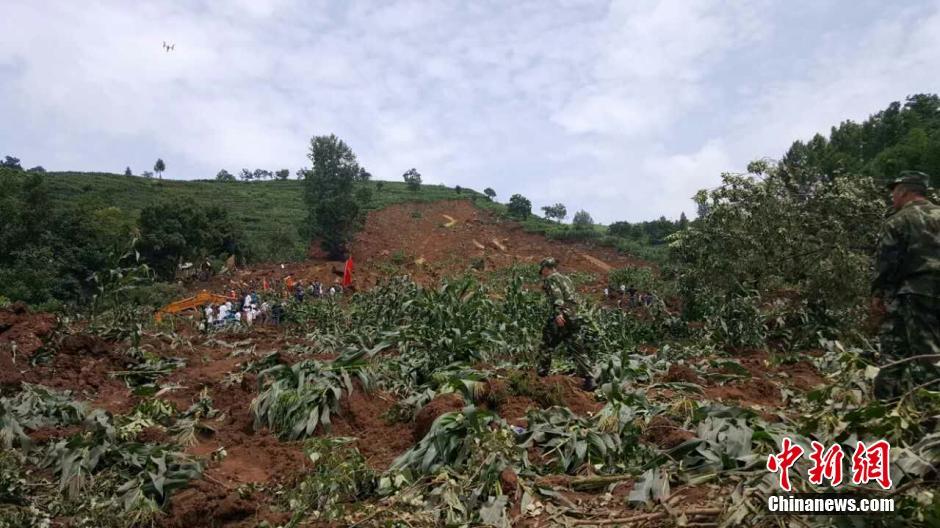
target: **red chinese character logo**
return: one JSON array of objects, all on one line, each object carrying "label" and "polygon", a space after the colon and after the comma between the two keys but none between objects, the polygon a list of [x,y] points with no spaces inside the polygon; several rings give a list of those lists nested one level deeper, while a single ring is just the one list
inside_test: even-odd
[{"label": "red chinese character logo", "polygon": [[779,484],[782,489],[789,492],[791,488],[788,471],[803,454],[805,450],[798,445],[792,443],[788,437],[785,437],[782,442],[782,451],[776,455],[769,455],[767,462],[767,469],[775,473],[779,472]]},{"label": "red chinese character logo", "polygon": [[816,485],[822,485],[825,478],[830,481],[832,486],[836,486],[840,484],[843,478],[842,465],[844,454],[841,446],[837,444],[834,445],[824,452],[824,445],[816,441],[812,441],[811,445],[813,450],[810,456],[813,465],[808,474],[810,482]]},{"label": "red chinese character logo", "polygon": [[892,487],[892,481],[890,475],[890,444],[885,440],[880,440],[867,446],[862,442],[858,440],[856,449],[852,457],[852,484],[865,484],[871,481],[877,482],[885,491]]}]

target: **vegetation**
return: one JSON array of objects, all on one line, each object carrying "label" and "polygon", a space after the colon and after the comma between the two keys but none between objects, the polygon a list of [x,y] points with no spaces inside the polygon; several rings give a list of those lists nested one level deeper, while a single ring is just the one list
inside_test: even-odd
[{"label": "vegetation", "polygon": [[902,170],[920,170],[936,178],[940,177],[940,97],[934,94],[919,94],[908,97],[904,103],[894,102],[862,123],[846,121],[831,130],[828,138],[821,134],[815,135],[810,141],[795,141],[777,166],[779,177],[788,187],[797,192],[812,186],[842,179],[860,180],[872,179],[879,187]]},{"label": "vegetation", "polygon": [[50,203],[50,194],[42,174],[0,169],[0,207],[5,212],[0,217],[0,295],[13,300],[20,300],[39,305],[56,301],[76,301],[89,299],[93,286],[85,280],[95,271],[103,268],[109,252],[130,240],[131,223],[124,221],[118,208],[93,209],[80,204],[69,207],[53,208]]},{"label": "vegetation", "polygon": [[543,206],[542,210],[546,219],[554,219],[560,222],[567,216],[567,210],[565,206],[561,203],[557,203],[550,206]]},{"label": "vegetation", "polygon": [[514,194],[509,200],[507,209],[509,214],[520,219],[527,219],[531,214],[531,201],[519,194]]},{"label": "vegetation", "polygon": [[154,166],[154,171],[158,177],[162,179],[162,174],[165,170],[166,166],[163,160],[158,158]]},{"label": "vegetation", "polygon": [[162,203],[141,209],[139,224],[139,240],[138,248],[142,257],[157,273],[160,278],[172,280],[179,264],[186,262],[200,263],[210,257],[223,260],[231,255],[240,255],[239,241],[241,237],[225,210],[216,206],[204,207],[189,201],[181,203]]},{"label": "vegetation", "polygon": [[577,229],[590,229],[594,224],[593,219],[588,212],[583,210],[579,210],[573,217],[572,225]]},{"label": "vegetation", "polygon": [[[858,441],[890,440],[895,515],[865,517],[866,526],[934,526],[940,522],[936,484],[940,437],[930,417],[940,414],[937,386],[913,386],[901,397],[887,402],[872,397],[872,379],[878,372],[864,311],[869,254],[885,203],[877,181],[865,174],[806,177],[826,173],[807,161],[798,180],[786,162],[753,162],[747,175],[725,175],[722,186],[696,195],[701,217],[664,236],[668,259],[660,270],[632,267],[611,271],[607,281],[658,293],[650,304],[624,310],[601,307],[587,298],[579,308],[581,339],[589,344],[600,388],[592,394],[576,390],[564,374],[573,366],[562,352],[548,381],[530,376],[548,310],[531,264],[492,274],[450,277],[424,287],[404,277],[392,278],[372,289],[312,302],[287,301],[284,331],[296,345],[269,339],[271,329],[222,329],[201,337],[138,317],[131,296],[149,273],[127,250],[112,254],[85,288],[96,307],[87,323],[55,331],[36,361],[55,361],[62,332],[88,332],[109,342],[125,365],[108,375],[124,381],[137,398],[131,411],[114,416],[63,393],[28,383],[2,388],[0,410],[0,522],[13,526],[42,526],[64,519],[91,526],[140,526],[153,521],[160,510],[172,511],[174,492],[199,477],[205,462],[180,453],[220,416],[206,390],[187,411],[179,412],[160,397],[185,388],[164,378],[187,367],[173,350],[232,350],[223,360],[246,357],[225,379],[252,391],[247,374],[258,374],[249,410],[258,429],[266,428],[285,440],[303,439],[310,466],[261,494],[290,516],[290,525],[511,525],[522,520],[559,524],[794,525],[828,525],[837,521],[766,513],[767,496],[780,494],[766,463],[787,438],[807,448],[812,441],[853,453]],[[0,195],[15,216],[0,232],[5,266],[29,267],[29,249],[48,259],[54,240],[74,235],[56,215],[104,214],[86,202],[43,218],[33,212],[51,200],[44,176],[7,169]],[[385,469],[372,467],[350,438],[331,436],[330,427],[344,414],[344,400],[368,391],[390,406],[385,418],[399,426],[417,418],[430,401],[453,402]],[[805,457],[791,473],[795,494],[833,491],[805,479]],[[350,168],[356,159],[328,137],[324,145],[341,156],[313,159]],[[531,402],[524,422],[511,422],[512,404],[524,398]],[[688,507],[671,490],[688,489],[708,508]],[[347,172],[353,194],[366,186],[358,167]],[[146,442],[140,436],[151,427],[167,434],[168,442]],[[198,183],[211,189],[258,188],[263,184]],[[36,445],[37,431],[65,429],[58,438]],[[158,223],[157,240],[186,236]],[[563,229],[545,219],[525,218],[525,226]],[[594,225],[580,228],[600,240],[615,236]],[[878,487],[852,485],[852,492],[885,496]],[[200,363],[194,381],[215,390]],[[128,225],[116,221],[109,230],[121,241]],[[276,349],[264,355],[254,352],[256,342]],[[198,245],[209,248],[218,238],[206,235]],[[82,367],[105,358],[87,354]],[[411,193],[403,183],[395,183],[401,195]],[[225,335],[244,340],[227,344]],[[298,183],[274,181],[272,187]]]},{"label": "vegetation", "polygon": [[334,135],[314,137],[311,141],[311,148],[309,156],[313,165],[311,169],[305,172],[305,201],[309,210],[305,225],[307,233],[313,238],[319,239],[324,250],[335,258],[345,257],[346,246],[363,220],[364,212],[354,194],[354,182],[360,171],[355,155],[345,143]]},{"label": "vegetation", "polygon": [[421,188],[422,179],[420,173],[419,174],[415,168],[411,168],[402,175],[402,177],[409,190],[416,192]]}]

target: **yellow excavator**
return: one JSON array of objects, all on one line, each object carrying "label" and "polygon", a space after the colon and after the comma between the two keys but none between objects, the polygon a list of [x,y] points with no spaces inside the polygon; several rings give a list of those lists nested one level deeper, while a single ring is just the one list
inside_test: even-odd
[{"label": "yellow excavator", "polygon": [[204,289],[194,296],[176,301],[165,306],[157,311],[155,315],[156,322],[160,322],[165,315],[172,315],[196,309],[207,304],[220,305],[230,300],[222,295],[209,293]]}]

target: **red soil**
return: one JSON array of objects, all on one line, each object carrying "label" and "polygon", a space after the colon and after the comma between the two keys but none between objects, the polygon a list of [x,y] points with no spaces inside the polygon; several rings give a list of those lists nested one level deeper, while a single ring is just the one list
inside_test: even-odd
[{"label": "red soil", "polygon": [[412,439],[416,442],[420,441],[427,433],[430,429],[434,421],[440,416],[449,412],[458,411],[462,409],[466,404],[462,396],[456,393],[445,393],[436,397],[419,410],[415,417]]},{"label": "red soil", "polygon": [[378,470],[385,470],[395,458],[411,447],[414,443],[410,424],[396,423],[389,423],[385,416],[394,404],[395,400],[381,393],[367,394],[357,390],[341,402],[341,413],[334,418],[331,434],[335,436],[357,437],[356,446],[372,468]]},{"label": "red soil", "polygon": [[702,385],[704,382],[699,375],[688,366],[673,363],[670,365],[668,370],[662,381],[667,382],[687,382]]},{"label": "red soil", "polygon": [[654,416],[646,426],[641,437],[646,442],[656,445],[662,449],[666,450],[671,449],[690,439],[696,437],[692,432],[682,429],[680,425],[665,416]]},{"label": "red soil", "polygon": [[568,407],[574,414],[585,415],[593,414],[603,408],[603,404],[597,401],[593,394],[580,389],[581,379],[575,377],[560,375],[555,375],[542,378],[541,382],[547,385],[560,387],[562,396],[562,406]]},{"label": "red soil", "polygon": [[[566,242],[550,240],[541,235],[525,232],[517,222],[502,219],[490,212],[479,209],[468,200],[452,200],[426,203],[397,204],[370,213],[364,227],[350,246],[350,251],[355,260],[354,285],[361,289],[369,288],[388,275],[388,269],[396,269],[422,283],[470,270],[473,262],[482,259],[486,273],[518,263],[535,263],[547,256],[553,256],[560,261],[562,272],[591,272],[597,279],[592,286],[599,287],[605,282],[607,270],[630,266],[649,266],[644,262],[618,253],[615,249],[584,242]],[[305,262],[260,264],[249,270],[239,270],[234,277],[216,277],[205,283],[194,283],[193,290],[205,289],[223,292],[233,287],[237,289],[250,285],[260,287],[264,278],[271,284],[290,276],[307,284],[316,280],[328,285],[338,278],[334,270],[341,270],[343,263],[330,261],[313,249]],[[448,221],[444,215],[454,218],[457,222],[451,227],[444,226]]]}]

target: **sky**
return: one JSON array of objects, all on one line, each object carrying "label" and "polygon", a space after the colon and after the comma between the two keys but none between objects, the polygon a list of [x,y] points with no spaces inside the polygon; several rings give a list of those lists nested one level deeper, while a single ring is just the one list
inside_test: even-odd
[{"label": "sky", "polygon": [[495,190],[501,202],[517,192],[532,200],[534,210],[560,201],[571,215],[582,208],[602,223],[694,215],[693,194],[719,184],[721,172],[742,172],[749,161],[761,158],[779,159],[795,139],[807,139],[847,119],[858,121],[913,93],[937,93],[940,70],[940,1],[827,0],[747,1],[690,0],[630,1],[557,0],[467,1],[138,0],[134,1],[3,0],[0,34],[0,151],[49,170],[121,172],[129,165],[136,175],[151,168],[158,157],[166,161],[165,179],[210,179],[220,170],[306,168],[311,136],[334,133],[346,142],[376,179],[398,180],[408,168],[417,168],[425,182]]}]

